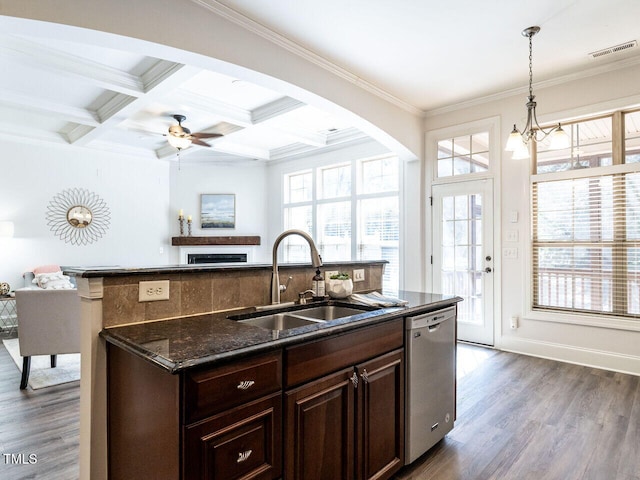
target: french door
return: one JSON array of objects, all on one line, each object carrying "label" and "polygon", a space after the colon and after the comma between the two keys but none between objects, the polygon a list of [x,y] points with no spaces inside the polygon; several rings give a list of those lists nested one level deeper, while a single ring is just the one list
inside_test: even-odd
[{"label": "french door", "polygon": [[494,277],[493,226],[493,190],[491,178],[471,181],[432,186],[433,206],[433,288],[436,293],[457,295],[465,299],[458,304],[458,339],[481,344],[494,345],[493,300]]}]

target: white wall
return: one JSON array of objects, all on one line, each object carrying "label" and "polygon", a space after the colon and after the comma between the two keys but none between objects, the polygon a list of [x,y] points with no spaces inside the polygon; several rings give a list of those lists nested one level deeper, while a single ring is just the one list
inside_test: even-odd
[{"label": "white wall", "polygon": [[[0,281],[8,281],[14,289],[23,286],[22,273],[40,264],[82,265],[87,266],[110,265],[153,265],[166,264],[168,259],[169,181],[169,165],[165,162],[147,160],[63,145],[43,145],[33,142],[19,144],[3,139],[0,160],[0,220],[12,220],[15,225],[15,237],[10,239],[0,239]],[[50,231],[46,217],[47,207],[53,196],[68,188],[84,188],[100,196],[108,205],[111,215],[110,225],[106,235],[93,244],[81,246],[66,243]]]},{"label": "white wall", "polygon": [[[267,200],[272,196],[266,185],[266,168],[264,162],[240,162],[236,164],[225,164],[183,163],[179,170],[176,162],[171,163],[171,185],[170,202],[172,209],[169,229],[171,237],[179,235],[178,209],[183,209],[185,217],[191,214],[193,218],[192,229],[192,236],[204,236],[213,235],[232,236],[257,235],[261,236],[261,245],[255,249],[253,261],[258,263],[269,262],[267,230],[268,218]],[[214,193],[235,194],[236,200],[236,229],[204,230],[200,229],[200,194],[216,194]],[[170,263],[179,263],[178,247],[172,247]],[[185,236],[188,230],[185,222]]]},{"label": "white wall", "polygon": [[[543,320],[532,318],[526,295],[531,288],[529,277],[530,202],[529,162],[512,160],[511,155],[501,148],[501,170],[493,183],[500,189],[501,204],[496,220],[500,225],[502,239],[496,239],[495,251],[499,253],[505,230],[518,229],[520,242],[508,246],[518,246],[518,259],[502,259],[501,271],[496,271],[496,279],[499,283],[501,318],[496,319],[496,346],[503,349],[622,371],[640,374],[640,328],[634,331],[595,327],[554,321],[550,315]],[[533,87],[537,97],[539,120],[546,122],[570,119],[640,104],[640,66],[633,66],[576,80],[561,85],[544,88]],[[524,125],[526,93],[523,89],[522,94],[464,108],[443,110],[429,114],[424,122],[426,131],[467,123],[495,116],[501,116],[501,145],[504,146],[512,124]],[[520,328],[511,331],[509,324],[511,316],[520,316]],[[520,220],[515,224],[509,222],[509,212],[518,210]],[[576,316],[574,320],[579,323],[582,317]],[[432,162],[434,158],[427,158],[425,162]]]}]

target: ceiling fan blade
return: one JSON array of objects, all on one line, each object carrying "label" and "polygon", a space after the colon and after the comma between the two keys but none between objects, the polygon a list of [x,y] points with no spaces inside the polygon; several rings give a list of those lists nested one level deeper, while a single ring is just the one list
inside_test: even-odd
[{"label": "ceiling fan blade", "polygon": [[195,133],[191,134],[192,137],[199,138],[215,138],[223,136],[223,134],[215,133],[206,133],[198,132],[200,133]]},{"label": "ceiling fan blade", "polygon": [[192,144],[193,144],[205,147],[210,147],[212,146],[192,136],[191,140]]}]

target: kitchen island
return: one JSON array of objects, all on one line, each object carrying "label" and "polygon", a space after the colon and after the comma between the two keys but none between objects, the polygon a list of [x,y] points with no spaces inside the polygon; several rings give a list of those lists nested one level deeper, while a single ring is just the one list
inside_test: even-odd
[{"label": "kitchen island", "polygon": [[345,317],[278,330],[247,324],[244,320],[273,314],[252,307],[105,329],[99,334],[108,344],[109,478],[136,478],[140,475],[171,479],[210,478],[305,478],[389,478],[404,465],[404,319],[455,305],[461,298],[401,290],[398,295],[409,303],[401,307],[376,308],[335,300],[281,308],[285,314],[302,315],[310,308],[358,308]]},{"label": "kitchen island", "polygon": [[[264,337],[255,339],[252,345],[232,334],[223,337],[234,347],[218,351],[209,347],[223,344],[220,331],[199,354],[184,350],[185,346],[206,345],[196,341],[213,328],[212,324],[203,327],[207,321],[214,323],[225,319],[226,328],[238,327],[225,318],[233,309],[238,312],[270,303],[270,283],[273,265],[266,264],[175,265],[139,268],[114,266],[64,268],[65,274],[75,276],[81,301],[81,335],[80,476],[80,480],[107,480],[109,457],[107,429],[108,420],[107,361],[107,331],[114,348],[130,357],[136,365],[143,365],[173,384],[199,365],[213,362],[211,368],[236,358],[268,354],[269,349],[283,351],[298,340],[311,342],[331,333],[339,334],[366,324],[362,322],[351,325],[333,325],[302,333],[297,339],[277,338]],[[354,294],[381,290],[385,261],[324,262],[325,271],[351,271],[357,269],[364,274],[364,281],[354,282]],[[280,264],[280,274],[290,286],[281,298],[281,302],[288,303],[298,299],[298,294],[308,289],[315,269],[306,264]],[[406,312],[415,307],[436,305],[441,301],[456,303],[459,299],[427,294],[400,292],[409,302]],[[163,281],[168,287],[168,300],[144,302],[139,297],[146,281]],[[192,333],[182,338],[166,336],[167,332],[153,331],[159,328]],[[195,335],[188,327],[195,325],[199,316],[205,323],[197,323]],[[140,416],[154,403],[150,402],[139,410]],[[140,443],[150,441],[141,432]],[[350,346],[359,349],[357,338]],[[173,441],[181,442],[182,431]],[[376,322],[384,319],[376,318],[366,322]],[[184,356],[175,356],[181,349]],[[176,405],[183,405],[178,397]],[[174,450],[182,443],[174,444]],[[161,355],[168,350],[169,356]],[[163,476],[159,478],[181,478]]]}]

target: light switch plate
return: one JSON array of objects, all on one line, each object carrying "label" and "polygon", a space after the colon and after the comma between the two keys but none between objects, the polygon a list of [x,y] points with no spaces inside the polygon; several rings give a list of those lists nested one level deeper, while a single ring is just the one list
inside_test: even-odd
[{"label": "light switch plate", "polygon": [[365,270],[363,269],[355,269],[357,270],[353,270],[353,281],[356,282],[364,281],[365,279]]},{"label": "light switch plate", "polygon": [[505,233],[505,241],[510,242],[518,242],[519,238],[519,231],[514,229],[510,230],[506,230]]},{"label": "light switch plate", "polygon": [[502,249],[503,254],[503,258],[508,259],[517,259],[518,257],[518,248],[516,247],[510,247],[506,248]]}]

